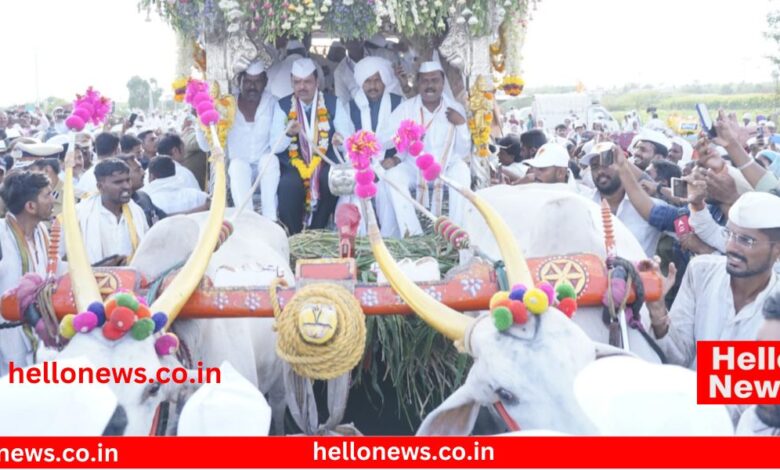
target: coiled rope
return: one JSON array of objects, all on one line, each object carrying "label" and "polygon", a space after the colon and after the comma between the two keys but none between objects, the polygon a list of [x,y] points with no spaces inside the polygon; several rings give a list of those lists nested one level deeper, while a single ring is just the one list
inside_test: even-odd
[{"label": "coiled rope", "polygon": [[[363,357],[366,339],[365,317],[358,301],[347,289],[337,284],[325,283],[307,285],[298,290],[288,304],[281,309],[276,288],[287,285],[283,278],[276,278],[269,287],[269,294],[276,321],[274,327],[278,334],[276,350],[278,355],[290,364],[293,370],[300,376],[318,380],[328,380],[336,378],[353,369]],[[337,322],[333,336],[322,344],[316,344],[305,337],[300,328],[300,315],[316,306],[329,306],[335,309]],[[318,326],[328,327],[318,322]]]}]

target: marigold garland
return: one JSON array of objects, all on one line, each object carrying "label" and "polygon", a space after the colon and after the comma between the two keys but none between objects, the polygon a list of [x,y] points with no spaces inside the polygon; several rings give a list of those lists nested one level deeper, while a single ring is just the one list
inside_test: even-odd
[{"label": "marigold garland", "polygon": [[[288,155],[290,160],[290,164],[297,170],[303,182],[306,193],[306,210],[309,211],[311,207],[311,179],[322,160],[319,154],[313,152],[308,165],[300,155],[298,135],[294,135],[291,139],[288,149]],[[317,147],[322,154],[326,154],[328,147],[330,126],[329,121],[329,114],[324,102],[323,94],[319,94],[316,111],[317,117],[315,127],[318,138],[318,142]],[[291,109],[288,115],[288,121],[298,120],[297,107],[297,99],[293,96],[291,105]]]}]

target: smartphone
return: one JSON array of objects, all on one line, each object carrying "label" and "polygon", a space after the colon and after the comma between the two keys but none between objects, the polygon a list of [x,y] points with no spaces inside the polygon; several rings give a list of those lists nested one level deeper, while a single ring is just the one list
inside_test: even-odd
[{"label": "smartphone", "polygon": [[688,199],[688,183],[684,180],[680,178],[672,177],[671,180],[671,184],[672,196],[681,199]]},{"label": "smartphone", "polygon": [[707,132],[707,133],[710,138],[714,138],[718,136],[717,135],[713,122],[710,116],[706,105],[702,103],[696,105],[696,108],[703,130]]},{"label": "smartphone", "polygon": [[136,113],[132,113],[129,118],[129,125],[132,127],[134,124],[138,116]]},{"label": "smartphone", "polygon": [[689,215],[684,215],[674,220],[675,231],[678,237],[689,234],[694,231],[693,230],[689,223]]},{"label": "smartphone", "polygon": [[615,152],[614,145],[610,142],[602,142],[597,144],[592,148],[591,152],[598,154],[599,162],[601,167],[605,167],[610,166],[614,164]]}]

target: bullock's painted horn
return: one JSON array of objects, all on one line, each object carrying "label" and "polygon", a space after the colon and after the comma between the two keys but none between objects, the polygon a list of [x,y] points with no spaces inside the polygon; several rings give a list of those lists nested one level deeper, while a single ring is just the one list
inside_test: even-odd
[{"label": "bullock's painted horn", "polygon": [[172,323],[203,278],[212,254],[217,243],[222,225],[226,204],[226,182],[224,153],[220,145],[214,126],[211,126],[213,147],[212,152],[215,174],[215,183],[208,218],[205,225],[201,230],[198,242],[184,265],[177,274],[172,282],[152,304],[149,309],[153,312],[165,312],[168,316],[167,329]]},{"label": "bullock's painted horn", "polygon": [[471,190],[441,175],[441,180],[472,203],[482,215],[495,238],[505,265],[507,276],[510,286],[519,283],[531,286],[535,284],[524,256],[513,234],[501,216],[484,200]]},{"label": "bullock's painted horn", "polygon": [[450,308],[434,299],[404,275],[385,245],[381,236],[371,204],[361,200],[368,224],[368,236],[375,259],[393,288],[399,295],[413,310],[420,317],[430,326],[450,339],[455,341],[464,339],[466,332],[474,320]]},{"label": "bullock's painted horn", "polygon": [[76,212],[75,196],[73,182],[73,173],[75,145],[71,144],[69,152],[65,159],[65,179],[63,191],[62,225],[65,238],[65,245],[72,288],[76,305],[79,312],[86,311],[88,306],[93,302],[102,302],[100,291],[91,266],[88,260]]}]

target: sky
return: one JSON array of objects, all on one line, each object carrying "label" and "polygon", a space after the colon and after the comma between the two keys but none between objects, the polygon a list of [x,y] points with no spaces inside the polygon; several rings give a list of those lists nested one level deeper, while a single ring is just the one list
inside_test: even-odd
[{"label": "sky", "polygon": [[[589,88],[605,88],[631,83],[648,84],[656,86],[692,83],[763,82],[771,80],[771,67],[765,56],[773,51],[773,44],[762,35],[766,27],[765,15],[772,8],[770,0],[711,1],[699,0],[542,0],[532,15],[523,52],[524,77],[527,86],[574,85],[580,80]],[[3,41],[0,107],[55,96],[70,99],[90,85],[118,101],[127,100],[126,82],[134,75],[156,79],[165,88],[173,80],[176,61],[176,46],[173,31],[152,12],[148,22],[146,13],[137,11],[137,0],[1,0],[0,8]]]}]

